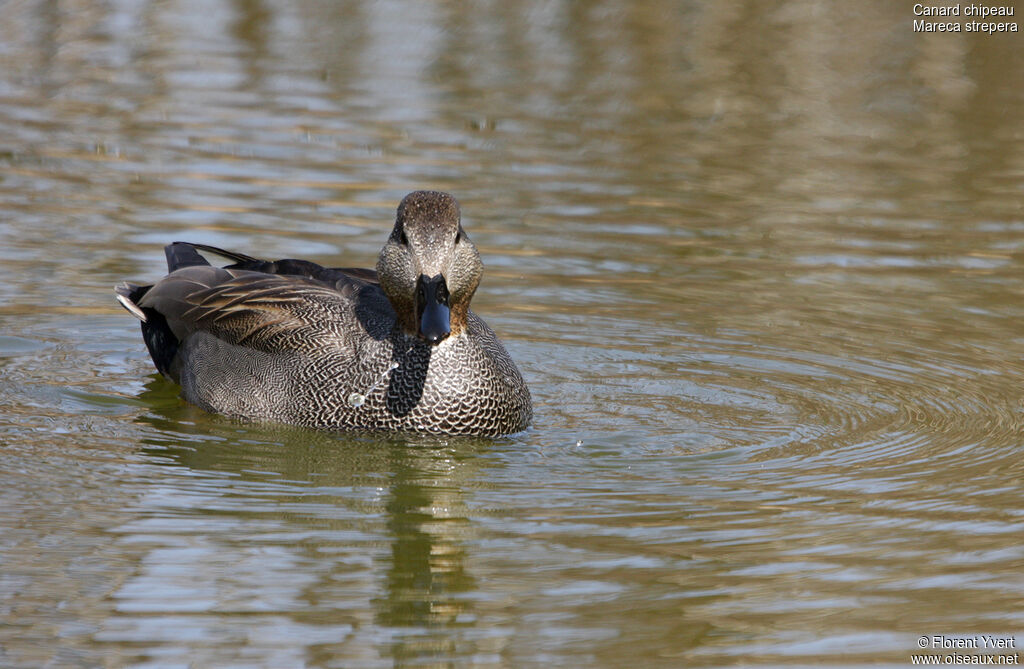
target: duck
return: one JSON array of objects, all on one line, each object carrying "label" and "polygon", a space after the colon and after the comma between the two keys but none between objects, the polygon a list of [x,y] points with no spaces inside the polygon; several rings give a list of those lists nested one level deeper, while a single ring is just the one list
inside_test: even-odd
[{"label": "duck", "polygon": [[[499,436],[525,431],[533,418],[531,395],[521,373],[494,331],[469,306],[484,271],[479,252],[462,227],[459,203],[451,194],[435,191],[416,191],[401,199],[393,228],[379,255],[375,270],[359,268],[330,268],[302,259],[265,260],[203,244],[176,242],[164,247],[169,274],[150,286],[123,281],[114,288],[119,303],[141,321],[142,336],[157,371],[180,386],[184,400],[207,411],[241,420],[282,423],[321,429],[428,433],[450,435]],[[211,264],[204,253],[232,261],[223,267]]]}]

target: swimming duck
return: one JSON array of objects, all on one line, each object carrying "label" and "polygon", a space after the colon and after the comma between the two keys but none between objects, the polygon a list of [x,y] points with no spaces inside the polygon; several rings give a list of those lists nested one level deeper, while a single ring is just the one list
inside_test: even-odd
[{"label": "swimming duck", "polygon": [[[458,202],[446,192],[418,191],[405,196],[398,208],[395,224],[379,256],[376,269],[328,268],[304,260],[267,261],[206,245],[177,242],[165,247],[169,274],[151,287],[124,282],[116,287],[118,301],[141,321],[143,337],[158,372],[181,385],[184,399],[208,411],[244,419],[280,422],[318,428],[407,431],[495,436],[524,430],[532,418],[531,396],[521,374],[494,332],[468,308],[483,273],[478,251],[461,226]],[[225,267],[212,266],[199,251],[233,260]]]}]

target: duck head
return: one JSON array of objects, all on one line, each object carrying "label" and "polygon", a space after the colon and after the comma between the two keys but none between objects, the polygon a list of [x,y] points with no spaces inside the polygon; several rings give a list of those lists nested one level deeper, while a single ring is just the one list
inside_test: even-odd
[{"label": "duck head", "polygon": [[482,263],[477,250],[461,227],[459,204],[450,194],[433,191],[416,191],[406,196],[399,205],[395,225],[379,256],[377,270],[380,285],[396,312],[399,325],[405,333],[436,345],[451,335],[457,335],[465,330],[470,302],[482,275]]}]

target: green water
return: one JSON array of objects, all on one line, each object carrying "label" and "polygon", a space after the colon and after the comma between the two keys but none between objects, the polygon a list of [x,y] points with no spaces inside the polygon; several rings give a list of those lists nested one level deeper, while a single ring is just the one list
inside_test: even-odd
[{"label": "green water", "polygon": [[[526,2],[52,2],[26,0],[0,4],[0,617],[0,667],[906,666],[921,636],[1019,636],[1024,628],[1023,339],[1024,304],[1024,43],[1018,35],[915,34],[910,3]],[[405,192],[434,187],[455,193],[486,268],[473,308],[498,332],[531,386],[537,418],[527,433],[497,440],[346,436],[232,422],[191,408],[153,371],[135,322],[114,300],[113,284],[161,277],[164,243],[185,239],[268,257],[305,257],[327,265],[372,266]]]}]

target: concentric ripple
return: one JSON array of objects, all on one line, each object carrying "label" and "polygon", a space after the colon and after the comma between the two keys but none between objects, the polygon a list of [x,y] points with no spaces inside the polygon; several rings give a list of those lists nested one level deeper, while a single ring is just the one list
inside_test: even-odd
[{"label": "concentric ripple", "polygon": [[[840,324],[827,322],[799,333],[729,330],[709,336],[645,322],[606,321],[596,314],[587,319],[587,332],[578,335],[588,370],[582,378],[552,363],[548,347],[556,347],[554,339],[529,338],[530,346],[551,371],[551,385],[544,398],[553,422],[582,430],[605,414],[628,406],[635,425],[654,434],[667,450],[698,451],[742,447],[761,461],[826,454],[834,462],[860,466],[887,466],[942,458],[946,466],[961,466],[975,461],[969,447],[984,443],[988,449],[1014,449],[1024,426],[1017,380],[1024,377],[1024,365],[959,340],[957,331],[928,341],[897,337],[899,331],[848,332],[834,338],[820,336],[821,331],[835,331]],[[610,340],[593,334],[613,330],[632,334]]]}]

